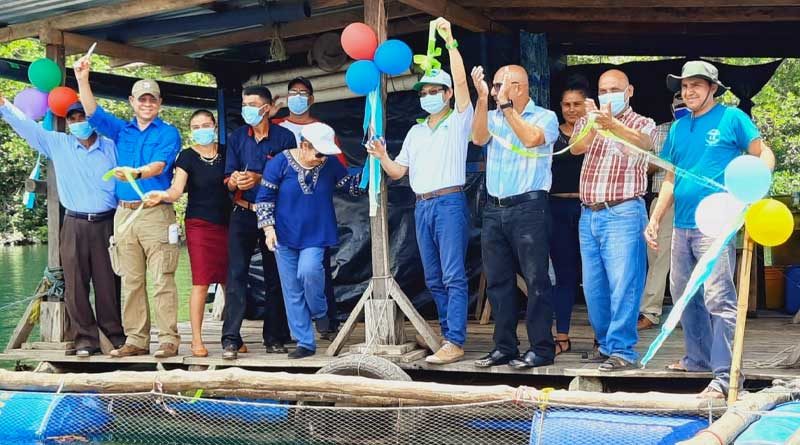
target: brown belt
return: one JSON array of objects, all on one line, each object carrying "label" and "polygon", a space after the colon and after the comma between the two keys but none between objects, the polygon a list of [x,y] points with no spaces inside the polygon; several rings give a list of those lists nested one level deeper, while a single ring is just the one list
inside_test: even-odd
[{"label": "brown belt", "polygon": [[448,187],[421,194],[416,194],[417,201],[423,200],[427,200],[438,197],[446,195],[463,191],[463,186],[451,186],[453,187]]},{"label": "brown belt", "polygon": [[614,207],[628,201],[639,198],[637,196],[632,198],[628,198],[620,200],[615,200],[598,203],[592,204],[581,204],[585,207],[593,211],[597,211]]},{"label": "brown belt", "polygon": [[238,206],[247,210],[254,211],[255,211],[255,206],[254,204],[242,199],[238,199],[233,202]]},{"label": "brown belt", "polygon": [[118,203],[119,207],[132,210],[138,209],[142,204],[142,201],[125,201],[119,200]]}]

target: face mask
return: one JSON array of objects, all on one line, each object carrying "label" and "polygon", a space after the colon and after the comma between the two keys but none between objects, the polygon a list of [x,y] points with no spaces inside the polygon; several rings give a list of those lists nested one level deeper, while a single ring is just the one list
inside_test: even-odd
[{"label": "face mask", "polygon": [[599,96],[598,99],[600,107],[602,107],[609,103],[611,104],[611,113],[615,116],[622,112],[627,106],[627,102],[625,96],[625,91],[621,92],[607,93]]},{"label": "face mask", "polygon": [[251,126],[255,126],[259,124],[263,119],[263,115],[260,114],[260,109],[267,105],[261,107],[247,106],[243,106],[241,113],[242,117],[246,124]]},{"label": "face mask", "polygon": [[682,106],[677,108],[673,108],[673,115],[675,120],[681,119],[681,118],[690,114],[691,114],[691,111],[687,108],[689,107]]},{"label": "face mask", "polygon": [[192,130],[191,135],[193,141],[199,145],[208,145],[214,142],[216,135],[215,128],[201,128],[199,129]]},{"label": "face mask", "polygon": [[441,92],[434,95],[429,94],[424,97],[420,97],[420,102],[421,108],[425,111],[430,114],[435,114],[441,111],[446,105],[443,98],[445,92]]},{"label": "face mask", "polygon": [[84,140],[88,139],[92,134],[95,131],[87,121],[73,123],[68,126],[71,134],[79,139]]},{"label": "face mask", "polygon": [[295,115],[300,115],[306,112],[309,108],[308,97],[305,97],[298,95],[294,96],[288,96],[288,107],[291,113]]}]

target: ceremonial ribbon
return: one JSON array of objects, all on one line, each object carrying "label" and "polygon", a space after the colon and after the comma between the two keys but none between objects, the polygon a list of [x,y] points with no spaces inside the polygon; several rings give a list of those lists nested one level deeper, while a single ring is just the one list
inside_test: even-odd
[{"label": "ceremonial ribbon", "polygon": [[[29,176],[29,179],[35,180],[39,180],[41,176],[41,153],[39,153],[35,162],[34,167]],[[25,192],[23,196],[23,205],[28,209],[33,209],[35,204],[35,192]]]},{"label": "ceremonial ribbon", "polygon": [[413,55],[413,63],[417,65],[424,71],[426,76],[430,76],[433,69],[441,69],[441,64],[437,57],[441,56],[442,52],[441,48],[436,47],[436,20],[430,22],[427,46],[427,51],[425,55]]},{"label": "ceremonial ribbon", "polygon": [[[382,102],[379,98],[381,87],[380,82],[378,87],[369,93],[366,98],[365,111],[363,127],[365,138],[371,140],[383,138],[383,113]],[[358,186],[362,189],[369,187],[368,191],[370,207],[370,216],[376,216],[378,207],[380,206],[380,196],[381,172],[380,161],[372,155],[369,155],[362,172],[361,182]]]},{"label": "ceremonial ribbon", "polygon": [[128,219],[118,227],[117,234],[117,238],[121,237],[144,208],[145,195],[137,184],[135,179],[128,168],[115,167],[104,174],[102,178],[105,181],[112,179],[117,171],[122,171],[134,191],[139,197],[142,203],[140,205]]}]

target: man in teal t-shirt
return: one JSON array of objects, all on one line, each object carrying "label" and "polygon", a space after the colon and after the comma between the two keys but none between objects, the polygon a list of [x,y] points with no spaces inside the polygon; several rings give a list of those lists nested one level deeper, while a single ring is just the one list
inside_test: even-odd
[{"label": "man in teal t-shirt", "polygon": [[[691,114],[678,120],[673,124],[662,151],[662,157],[678,167],[723,184],[725,167],[736,157],[746,153],[760,157],[772,170],[775,162],[774,155],[762,140],[758,130],[747,115],[739,109],[716,103],[715,98],[720,96],[728,89],[719,81],[717,68],[705,61],[691,61],[684,64],[681,76],[668,75],[667,87],[674,92],[680,92]],[[667,368],[673,370],[694,371],[713,371],[714,379],[700,395],[705,398],[724,398],[729,388],[731,355],[736,319],[736,293],[733,281],[735,265],[735,247],[731,242],[723,252],[703,287],[703,299],[693,298],[683,312],[681,321],[684,332],[685,357]],[[670,287],[672,296],[681,296],[698,259],[708,250],[714,239],[698,231],[695,219],[695,211],[702,198],[719,191],[690,178],[676,176],[669,171],[664,180],[657,204],[644,235],[653,250],[658,248],[657,237],[659,221],[674,200],[675,212],[672,246]],[[744,378],[738,379],[741,387]]]}]

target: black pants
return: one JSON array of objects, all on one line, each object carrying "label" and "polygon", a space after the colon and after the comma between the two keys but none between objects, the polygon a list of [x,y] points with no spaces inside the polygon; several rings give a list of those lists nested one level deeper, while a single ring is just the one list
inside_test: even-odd
[{"label": "black pants", "polygon": [[555,351],[551,329],[552,325],[553,311],[551,283],[548,275],[549,259],[549,243],[551,228],[551,218],[548,197],[544,196],[509,207],[499,207],[489,202],[484,210],[481,245],[483,264],[487,281],[487,295],[492,306],[495,321],[494,340],[496,349],[507,355],[518,355],[516,330],[519,316],[519,304],[515,272],[520,271],[527,285],[528,294],[526,316],[526,325],[530,348],[537,355],[545,359],[553,359]]},{"label": "black pants", "polygon": [[[60,254],[63,266],[65,285],[65,306],[72,325],[72,331],[76,348],[100,349],[98,327],[115,347],[125,344],[125,337],[121,322],[120,295],[120,278],[113,273],[108,251],[109,239],[113,232],[113,217],[103,221],[94,222],[65,215],[60,235]],[[90,302],[90,282],[94,289],[95,297],[95,311]]]},{"label": "black pants", "polygon": [[263,326],[263,339],[265,344],[286,343],[290,340],[286,314],[275,257],[266,247],[264,232],[257,227],[256,213],[239,207],[235,207],[231,215],[228,231],[229,264],[223,317],[222,346],[232,345],[238,348],[243,344],[240,333],[241,325],[245,315],[247,296],[247,288],[251,258],[256,248],[260,249],[262,256],[262,263],[266,297],[265,319]]}]

